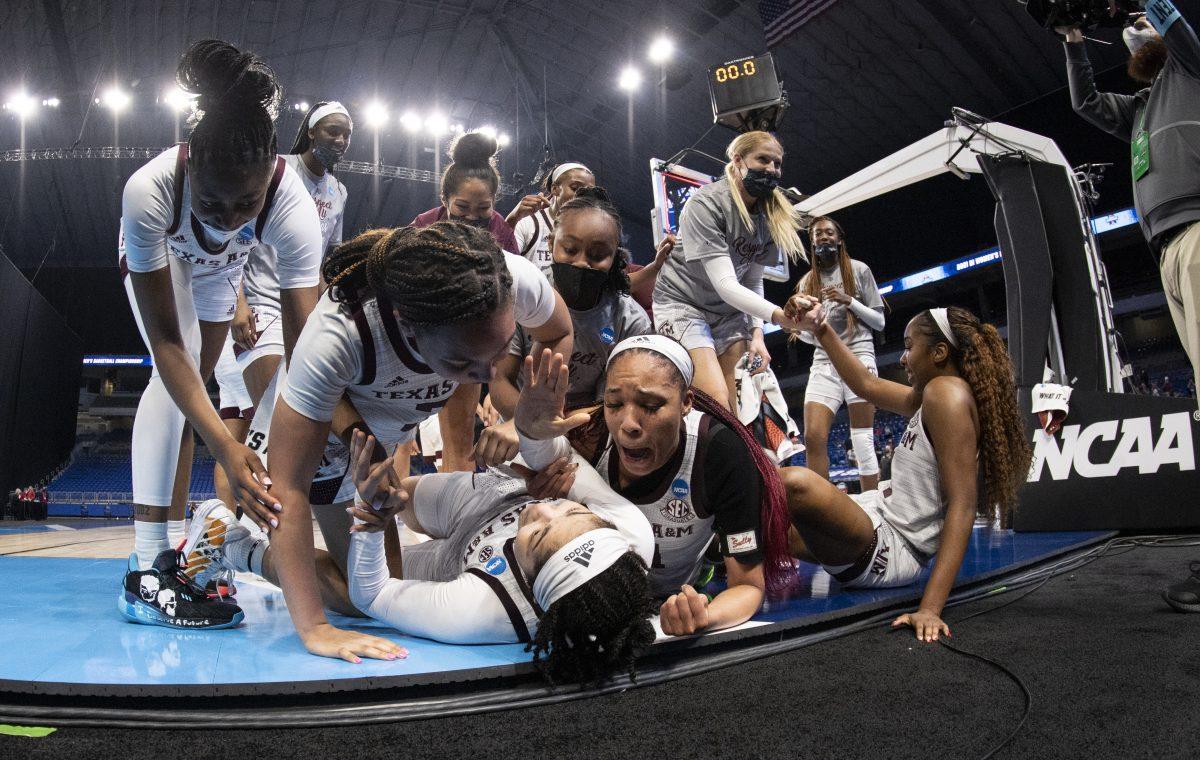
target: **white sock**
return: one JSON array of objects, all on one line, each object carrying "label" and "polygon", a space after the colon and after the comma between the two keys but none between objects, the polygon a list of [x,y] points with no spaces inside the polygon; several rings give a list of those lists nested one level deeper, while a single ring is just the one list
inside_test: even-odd
[{"label": "white sock", "polygon": [[223,550],[226,558],[238,572],[252,572],[262,576],[262,565],[266,550],[269,545],[267,541],[248,536],[242,540],[224,543]]},{"label": "white sock", "polygon": [[135,553],[137,557],[139,569],[144,570],[151,568],[156,557],[163,551],[170,548],[167,523],[161,522],[135,521]]},{"label": "white sock", "polygon": [[169,545],[174,548],[178,548],[185,538],[186,530],[186,521],[182,520],[167,520],[167,530]]}]

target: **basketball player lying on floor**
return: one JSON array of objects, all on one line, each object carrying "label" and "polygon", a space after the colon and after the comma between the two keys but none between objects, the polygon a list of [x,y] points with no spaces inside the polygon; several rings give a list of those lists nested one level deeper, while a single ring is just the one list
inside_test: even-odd
[{"label": "basketball player lying on floor", "polygon": [[[350,553],[350,598],[359,609],[402,632],[452,643],[526,642],[541,670],[553,682],[601,681],[617,669],[630,668],[637,650],[654,642],[654,633],[648,619],[653,610],[645,572],[655,549],[650,526],[636,507],[613,492],[581,458],[567,499],[542,500],[528,494],[523,478],[491,469],[483,473],[453,472],[407,477],[399,488],[387,485],[392,459],[371,466],[372,438],[357,430],[352,445],[353,472],[358,494]],[[549,349],[536,372],[529,363],[516,419],[522,420],[522,404],[561,408],[567,392],[568,369],[560,354],[549,357]],[[434,540],[402,548],[400,578],[390,577],[381,529],[397,515],[414,530],[432,536]],[[545,426],[553,432],[566,432],[562,419]]]},{"label": "basketball player lying on floor", "polygon": [[891,485],[850,497],[810,470],[793,466],[782,471],[793,525],[792,551],[800,559],[820,563],[846,587],[889,587],[910,584],[936,554],[938,559],[928,581],[918,610],[898,616],[892,626],[911,625],[920,641],[933,641],[950,630],[940,616],[964,556],[978,508],[992,518],[998,510],[1015,507],[1017,490],[1027,471],[1030,454],[1014,391],[1013,372],[1007,350],[997,330],[958,306],[921,311],[906,327],[901,362],[912,385],[907,386],[872,375],[825,320],[821,305],[803,294],[789,300],[788,308],[823,347],[841,378],[862,400],[911,418],[893,457]]},{"label": "basketball player lying on floor", "polygon": [[[325,263],[323,272],[330,285],[304,329],[289,366],[282,395],[275,405],[267,450],[273,492],[284,508],[279,515],[250,506],[248,513],[261,525],[271,525],[270,547],[255,542],[219,505],[197,511],[196,519],[229,523],[224,530],[204,530],[204,535],[224,535],[223,554],[238,571],[253,570],[282,587],[294,625],[311,653],[332,657],[383,656],[400,650],[386,639],[338,629],[328,623],[322,606],[354,615],[347,593],[344,572],[351,522],[344,510],[353,498],[354,486],[344,469],[329,480],[313,483],[334,414],[347,397],[385,450],[410,442],[420,422],[434,413],[454,392],[459,382],[489,381],[518,323],[536,339],[562,353],[571,351],[571,325],[565,304],[531,262],[501,249],[486,231],[456,222],[439,222],[424,229],[371,230],[338,247]],[[326,541],[336,573],[324,562],[315,573],[310,504]]]},{"label": "basketball player lying on floor", "polygon": [[[608,359],[603,391],[604,406],[590,415],[578,412],[562,423],[563,406],[534,405],[521,396],[525,414],[515,417],[523,456],[534,470],[547,469],[531,480],[530,491],[542,497],[563,494],[544,483],[553,477],[570,483],[571,466],[582,458],[594,464],[601,478],[620,495],[635,503],[652,526],[656,543],[650,574],[651,593],[660,601],[660,621],[664,634],[679,635],[740,625],[757,612],[767,591],[781,591],[793,569],[787,553],[787,517],[785,496],[778,472],[749,432],[724,405],[691,386],[694,371],[689,352],[676,341],[661,335],[632,336],[614,347]],[[700,592],[713,573],[707,552],[714,540],[728,578],[728,588],[711,599]],[[574,428],[567,437],[551,435],[560,427]]]}]

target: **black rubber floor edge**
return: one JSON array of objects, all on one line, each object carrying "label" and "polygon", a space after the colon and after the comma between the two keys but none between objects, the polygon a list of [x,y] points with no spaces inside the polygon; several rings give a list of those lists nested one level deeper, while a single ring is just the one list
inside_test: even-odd
[{"label": "black rubber floor edge", "polygon": [[[0,723],[180,730],[210,728],[272,728],[370,724],[473,714],[542,705],[612,693],[695,675],[778,654],[874,627],[891,619],[896,610],[912,605],[907,597],[861,609],[858,614],[824,618],[803,626],[780,623],[741,631],[747,636],[705,637],[706,645],[660,646],[639,662],[636,680],[621,676],[599,687],[548,687],[528,668],[505,667],[501,677],[413,686],[273,695],[227,695],[216,704],[209,698],[160,694],[120,698],[98,696],[13,693],[0,690]],[[956,591],[952,600],[976,596],[981,585],[993,585],[1030,568],[1061,561],[1064,556],[1083,552],[1114,535],[1104,534],[1032,561],[1020,563]]]}]

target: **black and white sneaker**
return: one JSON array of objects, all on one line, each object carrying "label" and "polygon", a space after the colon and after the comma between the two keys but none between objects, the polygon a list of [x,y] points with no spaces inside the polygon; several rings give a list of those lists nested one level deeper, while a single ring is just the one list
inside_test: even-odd
[{"label": "black and white sneaker", "polygon": [[1191,573],[1190,577],[1169,587],[1163,591],[1163,597],[1166,602],[1177,611],[1200,613],[1200,561],[1192,561],[1189,566]]},{"label": "black and white sneaker", "polygon": [[131,554],[121,593],[118,599],[118,609],[130,620],[138,623],[190,630],[231,628],[239,624],[244,619],[244,613],[237,605],[219,598],[210,598],[205,592],[190,581],[180,562],[180,553],[172,548],[159,553],[151,569],[138,570],[136,554]]}]

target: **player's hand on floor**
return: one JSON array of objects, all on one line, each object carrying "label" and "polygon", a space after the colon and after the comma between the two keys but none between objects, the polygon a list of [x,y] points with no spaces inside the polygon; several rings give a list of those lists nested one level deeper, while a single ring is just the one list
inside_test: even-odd
[{"label": "player's hand on floor", "polygon": [[898,628],[905,625],[912,627],[918,640],[928,642],[936,642],[941,633],[951,638],[950,629],[940,616],[928,611],[919,610],[915,612],[902,614],[892,622],[892,628]]},{"label": "player's hand on floor", "polygon": [[301,637],[308,651],[314,655],[342,659],[352,663],[361,663],[363,657],[386,660],[405,659],[409,652],[404,648],[385,638],[336,628],[328,623],[324,623],[315,627]]}]

